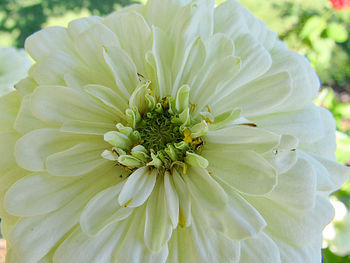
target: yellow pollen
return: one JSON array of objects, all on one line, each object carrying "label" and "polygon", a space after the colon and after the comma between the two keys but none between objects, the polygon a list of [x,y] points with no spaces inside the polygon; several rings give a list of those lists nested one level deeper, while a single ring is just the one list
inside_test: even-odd
[{"label": "yellow pollen", "polygon": [[186,226],[186,220],[183,214],[183,212],[180,204],[179,209],[179,224],[182,228]]},{"label": "yellow pollen", "polygon": [[131,202],[133,199],[131,199],[123,205],[123,207],[127,207]]},{"label": "yellow pollen", "polygon": [[211,113],[211,110],[208,104],[205,106],[207,108],[209,113]]},{"label": "yellow pollen", "polygon": [[194,112],[197,105],[198,104],[194,104],[190,103],[190,111],[191,113]]},{"label": "yellow pollen", "polygon": [[191,143],[192,143],[191,132],[190,130],[185,130],[184,133],[185,139],[184,137],[184,142]]}]

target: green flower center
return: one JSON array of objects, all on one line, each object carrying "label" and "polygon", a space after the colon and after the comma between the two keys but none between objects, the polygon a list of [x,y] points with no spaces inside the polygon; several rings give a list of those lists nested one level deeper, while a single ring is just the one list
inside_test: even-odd
[{"label": "green flower center", "polygon": [[117,130],[108,132],[104,136],[105,141],[112,145],[112,151],[107,150],[102,153],[103,158],[118,162],[117,164],[131,171],[143,166],[148,166],[153,167],[163,172],[170,171],[176,166],[182,167],[185,174],[188,165],[203,167],[207,167],[208,161],[200,155],[204,143],[202,138],[208,131],[208,126],[206,120],[194,120],[191,116],[191,108],[189,102],[189,86],[183,86],[179,89],[175,97],[170,96],[158,101],[151,91],[150,82],[143,81],[131,96],[129,102],[130,108],[126,110],[126,119],[127,125],[120,123],[116,125]]},{"label": "green flower center", "polygon": [[136,127],[138,132],[140,133],[142,145],[147,149],[157,152],[166,148],[168,143],[172,144],[181,142],[184,138],[184,134],[180,132],[180,124],[172,122],[172,115],[165,109],[163,113],[159,113],[155,111],[149,112],[143,116],[142,120]]}]

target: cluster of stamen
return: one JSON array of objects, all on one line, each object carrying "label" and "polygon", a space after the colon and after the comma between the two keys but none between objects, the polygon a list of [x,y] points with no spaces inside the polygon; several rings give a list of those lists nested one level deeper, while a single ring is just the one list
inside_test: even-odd
[{"label": "cluster of stamen", "polygon": [[145,166],[152,167],[164,172],[168,171],[172,172],[173,167],[181,167],[186,174],[187,165],[206,167],[208,164],[207,160],[200,155],[204,144],[202,137],[208,132],[208,125],[206,121],[202,119],[198,120],[192,120],[191,113],[193,106],[189,102],[189,86],[183,86],[179,89],[175,97],[170,96],[159,100],[154,96],[149,82],[143,81],[133,93],[129,102],[130,108],[126,110],[126,124],[118,123],[116,126],[117,130],[106,133],[104,137],[106,141],[112,145],[112,150],[107,150],[102,153],[103,158],[115,161],[120,165],[131,172],[140,167]]}]

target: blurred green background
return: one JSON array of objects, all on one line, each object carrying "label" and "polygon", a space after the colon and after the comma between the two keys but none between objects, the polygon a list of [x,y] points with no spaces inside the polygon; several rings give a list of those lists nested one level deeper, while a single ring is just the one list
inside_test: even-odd
[{"label": "blurred green background", "polygon": [[[278,33],[280,38],[286,42],[290,48],[308,57],[311,63],[318,73],[323,86],[319,98],[314,102],[332,111],[336,119],[337,127],[337,141],[338,145],[337,156],[339,162],[350,166],[350,39],[349,35],[350,29],[350,10],[336,11],[328,0],[271,0],[267,1],[257,0],[239,0],[258,17],[267,23],[268,27]],[[15,46],[22,49],[26,37],[41,28],[54,25],[60,25],[65,26],[73,19],[90,15],[105,15],[121,7],[137,2],[146,2],[147,0],[53,0],[0,0],[0,46]],[[333,228],[335,232],[333,239],[325,241],[324,258],[324,262],[341,263],[350,262],[350,216],[348,211],[347,216],[343,219],[335,222]],[[341,190],[334,194],[334,199],[341,201],[348,210],[350,206],[350,180]],[[217,0],[217,3],[224,2],[223,0]]]}]

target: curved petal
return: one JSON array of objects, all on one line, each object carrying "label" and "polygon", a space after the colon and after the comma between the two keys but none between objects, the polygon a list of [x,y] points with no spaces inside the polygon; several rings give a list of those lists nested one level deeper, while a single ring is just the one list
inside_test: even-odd
[{"label": "curved petal", "polygon": [[106,163],[108,161],[101,157],[101,153],[108,147],[101,139],[101,142],[86,142],[78,144],[67,150],[60,152],[55,153],[47,157],[46,162],[47,171],[52,175],[61,176],[78,176],[83,175]]},{"label": "curved petal", "polygon": [[209,174],[206,169],[200,168],[191,167],[183,177],[187,185],[190,192],[199,202],[201,206],[207,209],[212,209],[214,210],[219,209],[225,206],[227,201],[227,196],[225,192],[222,188]]},{"label": "curved petal", "polygon": [[241,255],[240,262],[245,263],[254,263],[258,262],[265,263],[281,263],[280,253],[279,249],[272,239],[264,233],[260,233],[257,237],[250,238],[241,242]]},{"label": "curved petal", "polygon": [[145,229],[144,236],[145,244],[151,252],[159,252],[163,247],[167,245],[172,233],[172,224],[168,213],[167,204],[167,198],[166,200],[164,185],[161,177],[156,184],[152,193],[149,198],[146,208]]},{"label": "curved petal", "polygon": [[250,150],[254,151],[258,153],[263,153],[272,150],[278,144],[280,140],[280,136],[276,134],[260,128],[236,125],[234,126],[225,128],[214,131],[210,131],[204,138],[206,143],[205,147],[205,151],[212,152],[226,152],[235,151]]},{"label": "curved petal", "polygon": [[32,108],[34,114],[44,121],[53,124],[59,124],[66,121],[74,120],[113,123],[115,117],[111,111],[109,111],[102,105],[88,96],[86,93],[70,88],[58,86],[42,86],[37,88],[36,88],[31,98]]},{"label": "curved petal", "polygon": [[253,195],[263,195],[271,191],[277,183],[277,175],[275,169],[260,155],[252,151],[240,151],[214,152],[207,152],[207,151],[202,154],[209,162],[208,170],[213,173],[213,175],[236,189],[242,192]]},{"label": "curved petal", "polygon": [[93,198],[92,198],[84,209],[80,217],[80,224],[83,231],[90,236],[94,236],[114,222],[122,220],[126,218],[132,213],[133,209],[125,207],[121,207],[118,202],[118,196],[122,188],[123,183],[118,184],[118,185],[110,187],[99,193]]},{"label": "curved petal", "polygon": [[148,167],[141,167],[131,174],[124,185],[120,193],[118,200],[119,204],[123,206],[134,207],[140,206],[145,202],[152,192],[156,182],[156,178],[158,174],[157,170],[150,171]]},{"label": "curved petal", "polygon": [[17,163],[23,168],[30,171],[43,171],[45,168],[45,162],[47,157],[52,154],[66,149],[71,147],[77,143],[90,138],[88,137],[84,137],[67,133],[63,133],[56,129],[51,129],[48,128],[31,131],[19,139],[16,144],[15,149],[15,154]]}]

